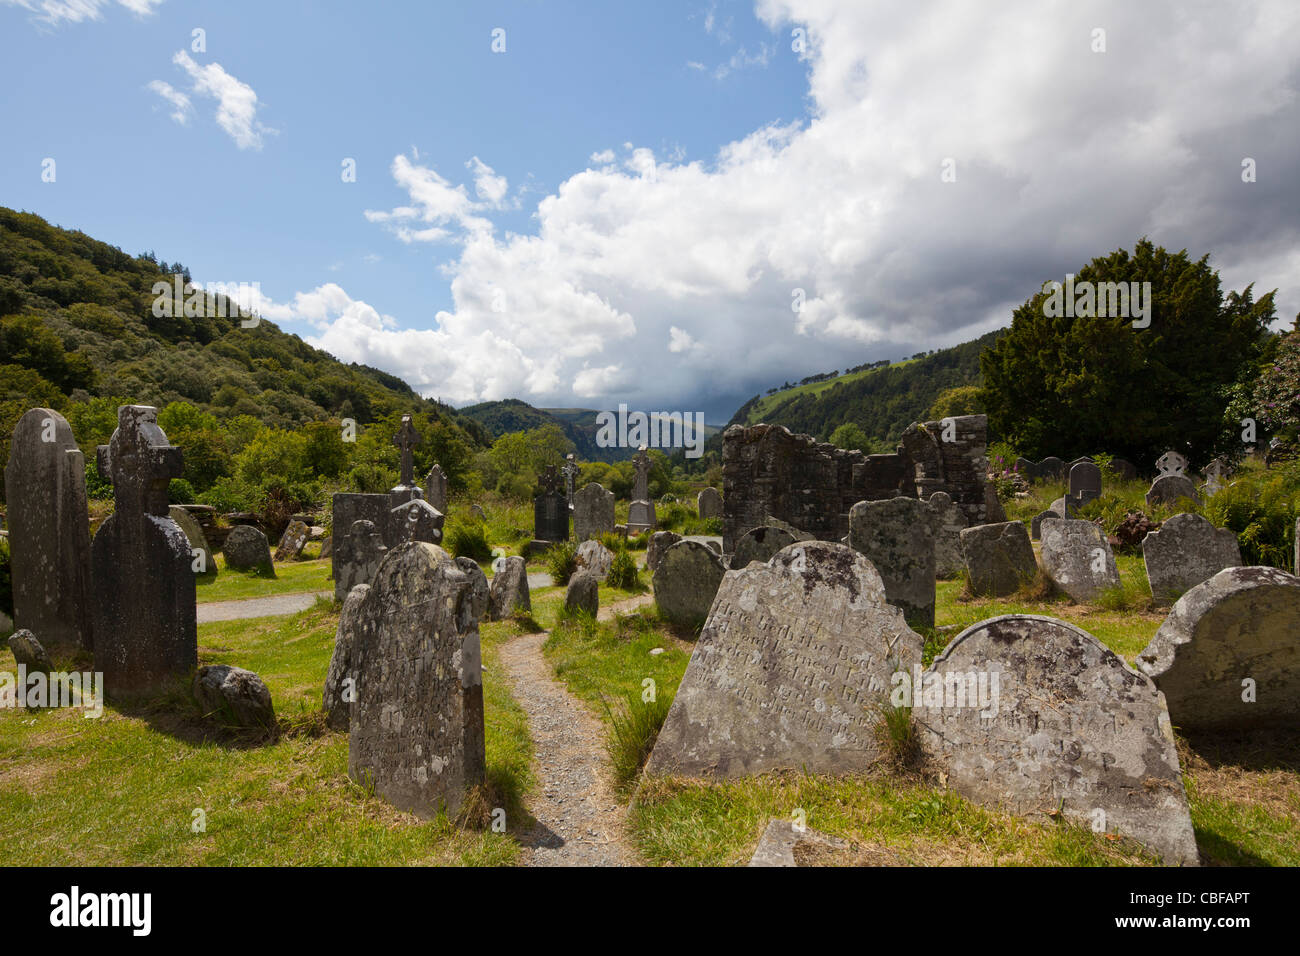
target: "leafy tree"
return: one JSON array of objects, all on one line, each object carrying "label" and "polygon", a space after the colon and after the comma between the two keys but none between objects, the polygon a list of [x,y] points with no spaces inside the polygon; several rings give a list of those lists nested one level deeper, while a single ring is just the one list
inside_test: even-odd
[{"label": "leafy tree", "polygon": [[1150,327],[1134,329],[1131,318],[1048,316],[1047,294],[1040,290],[1014,312],[1010,330],[981,356],[984,379],[983,397],[993,431],[1033,458],[1054,455],[1067,459],[1104,449],[1137,462],[1150,462],[1168,447],[1186,451],[1194,461],[1208,461],[1220,432],[1228,387],[1263,348],[1274,309],[1272,292],[1254,303],[1250,287],[1240,294],[1221,295],[1218,273],[1210,269],[1207,256],[1192,262],[1185,250],[1172,254],[1143,238],[1132,254],[1120,249],[1081,268],[1075,282],[1151,282]]},{"label": "leafy tree", "polygon": [[871,446],[871,439],[863,429],[855,423],[846,422],[835,429],[830,436],[830,442],[841,449],[868,451]]},{"label": "leafy tree", "polygon": [[967,385],[947,389],[940,393],[928,414],[929,420],[939,420],[943,418],[986,413],[980,387],[976,385]]}]

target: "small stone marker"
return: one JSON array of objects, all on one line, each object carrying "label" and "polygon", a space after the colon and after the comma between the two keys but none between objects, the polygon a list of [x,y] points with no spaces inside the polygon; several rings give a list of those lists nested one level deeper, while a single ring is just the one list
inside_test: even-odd
[{"label": "small stone marker", "polygon": [[1074,463],[1070,469],[1067,498],[1074,509],[1079,509],[1100,497],[1102,490],[1102,479],[1100,467],[1090,460]]},{"label": "small stone marker", "polygon": [[[945,773],[948,787],[976,802],[1031,816],[1059,810],[1101,832],[1117,832],[1133,837],[1160,854],[1166,864],[1197,865],[1198,855],[1168,713],[1156,687],[1092,636],[1069,623],[1041,616],[1011,615],[980,622],[957,635],[922,676],[922,694],[913,689],[913,717],[921,733],[922,747]],[[916,698],[934,692],[938,695],[916,707]]]},{"label": "small stone marker", "polygon": [[227,569],[241,571],[252,571],[271,577],[275,576],[269,542],[261,530],[249,525],[241,525],[234,528],[227,537],[223,548]]},{"label": "small stone marker", "polygon": [[489,620],[501,620],[507,618],[517,610],[531,613],[531,601],[525,560],[518,556],[510,556],[503,559],[500,567],[494,570],[494,575],[491,580],[490,591]]},{"label": "small stone marker", "polygon": [[[886,602],[883,581],[866,558],[844,545],[815,541],[794,544],[773,557],[770,563],[727,573],[646,767],[646,774],[733,777],[784,769],[826,774],[866,770],[879,756],[876,707],[886,705],[893,672],[920,666],[922,639],[908,628],[900,611]],[[668,560],[691,544],[685,541],[670,550]]]},{"label": "small stone marker", "polygon": [[93,621],[90,549],[84,458],[67,421],[57,411],[36,407],[24,413],[14,428],[9,459],[4,471],[15,625],[30,630],[49,647],[72,650],[93,648]]},{"label": "small stone marker", "polygon": [[196,589],[189,543],[183,531],[169,516],[167,494],[169,480],[183,473],[181,449],[171,446],[157,423],[157,409],[146,406],[120,406],[117,426],[109,445],[97,448],[98,472],[113,482],[115,507],[92,541],[92,576],[95,598],[94,667],[103,674],[107,694],[151,693],[190,675],[197,663]]},{"label": "small stone marker", "polygon": [[958,575],[964,566],[960,544],[960,532],[967,527],[966,518],[961,509],[946,492],[935,492],[927,501],[934,537],[935,573],[938,578],[950,578]]},{"label": "small stone marker", "polygon": [[961,546],[972,592],[980,596],[1006,596],[1013,593],[1036,575],[1037,564],[1027,531],[1021,522],[1002,522],[967,528],[960,533]]},{"label": "small stone marker", "polygon": [[849,545],[871,562],[884,582],[887,601],[902,610],[911,628],[930,628],[934,626],[936,585],[935,554],[932,515],[926,503],[906,496],[889,499],[857,502],[851,509],[849,519]]},{"label": "small stone marker", "polygon": [[1194,502],[1199,502],[1200,498],[1194,483],[1187,477],[1176,474],[1168,474],[1156,478],[1145,497],[1146,505],[1150,507],[1160,504],[1175,505],[1180,499],[1187,498]]},{"label": "small stone marker", "polygon": [[591,482],[575,493],[573,504],[573,520],[574,536],[579,542],[613,532],[615,528],[615,494],[599,484]]},{"label": "small stone marker", "polygon": [[346,595],[336,630],[335,644],[331,658],[324,687],[323,704],[327,726],[334,730],[345,731],[349,730],[351,707],[356,698],[356,647],[374,640],[374,635],[363,627],[364,620],[358,615],[371,585],[362,583]]},{"label": "small stone marker", "polygon": [[426,477],[424,498],[434,509],[445,515],[447,511],[448,481],[445,473],[439,464],[434,463]]},{"label": "small stone marker", "polygon": [[796,828],[791,820],[772,819],[764,831],[749,863],[748,867],[795,867],[799,865],[794,856],[795,847],[801,844],[818,846],[839,850],[847,849],[850,845],[842,839],[829,836],[807,827]]},{"label": "small stone marker", "polygon": [[1294,726],[1300,717],[1300,578],[1269,567],[1238,567],[1225,569],[1181,596],[1136,663],[1165,694],[1174,723],[1179,727],[1197,730],[1247,729],[1271,725]]},{"label": "small stone marker", "polygon": [[1121,581],[1109,541],[1101,528],[1089,521],[1068,519],[1049,518],[1042,523],[1041,559],[1044,571],[1049,579],[1073,600],[1080,603],[1090,602],[1103,591],[1120,587]]},{"label": "small stone marker", "polygon": [[683,539],[681,535],[670,531],[660,531],[654,533],[650,538],[647,548],[646,557],[646,569],[653,574],[661,563],[663,554],[672,546]]},{"label": "small stone marker", "polygon": [[569,540],[569,511],[568,502],[559,485],[559,477],[555,466],[549,466],[541,477],[542,492],[534,500],[535,527],[534,540],[541,542],[555,542]]},{"label": "small stone marker", "polygon": [[716,488],[708,487],[697,494],[697,513],[701,519],[721,518],[723,514],[723,504],[721,495]]},{"label": "small stone marker", "polygon": [[354,587],[360,584],[371,583],[388,550],[373,522],[366,520],[358,520],[353,523],[344,537],[340,539],[334,553],[335,585],[336,600],[344,601]]},{"label": "small stone marker", "polygon": [[47,651],[31,631],[24,629],[19,629],[8,638],[8,645],[14,656],[16,665],[25,666],[29,672],[49,673],[53,671],[53,665]]},{"label": "small stone marker", "polygon": [[303,522],[299,521],[291,521],[282,536],[274,556],[274,562],[281,562],[298,559],[310,536],[310,527]]},{"label": "small stone marker", "polygon": [[192,685],[192,693],[205,714],[247,728],[273,729],[276,723],[271,694],[262,679],[252,671],[227,665],[213,665],[199,668]]},{"label": "small stone marker", "polygon": [[169,506],[169,515],[177,524],[185,535],[190,546],[191,566],[195,574],[210,579],[216,577],[218,570],[211,550],[200,524],[189,511],[181,506]]},{"label": "small stone marker", "polygon": [[1149,532],[1142,540],[1144,562],[1153,597],[1157,602],[1172,603],[1186,592],[1209,579],[1225,568],[1242,566],[1242,560],[1237,535],[1228,528],[1217,529],[1204,517],[1190,513],[1180,513],[1166,520],[1157,531]]},{"label": "small stone marker", "polygon": [[468,791],[485,781],[484,715],[478,626],[471,613],[471,581],[439,547],[418,541],[395,548],[388,555],[357,609],[355,623],[370,639],[355,642],[356,700],[352,706],[349,735],[348,775],[396,807],[427,819],[444,809],[452,817],[461,809]]},{"label": "small stone marker", "polygon": [[565,612],[579,612],[595,616],[599,608],[599,587],[600,579],[591,570],[580,570],[572,576],[567,587],[564,605]]},{"label": "small stone marker", "polygon": [[615,555],[600,542],[595,540],[587,540],[578,546],[576,555],[577,567],[590,571],[599,581],[604,581],[608,575]]},{"label": "small stone marker", "polygon": [[731,567],[738,570],[745,568],[752,562],[766,563],[778,552],[799,540],[789,531],[781,527],[765,525],[752,529],[741,536],[737,542],[735,551],[732,556]]},{"label": "small stone marker", "polygon": [[703,621],[707,616],[726,572],[720,557],[708,547],[696,541],[682,540],[666,550],[653,576],[652,581],[655,603],[667,619],[680,625],[692,626]]}]

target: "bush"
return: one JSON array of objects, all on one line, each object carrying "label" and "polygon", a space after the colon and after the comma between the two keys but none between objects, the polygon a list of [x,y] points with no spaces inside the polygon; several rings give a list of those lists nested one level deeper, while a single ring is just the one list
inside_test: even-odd
[{"label": "bush", "polygon": [[485,562],[492,559],[493,555],[487,536],[486,529],[482,522],[476,521],[464,524],[458,524],[446,531],[445,540],[446,549],[455,557],[467,557],[477,562]]},{"label": "bush", "polygon": [[577,569],[576,547],[571,542],[562,542],[552,546],[546,554],[545,562],[547,570],[556,586],[567,585],[570,579]]},{"label": "bush", "polygon": [[615,550],[613,559],[607,578],[607,582],[610,586],[624,590],[638,590],[641,585],[637,565],[630,552],[625,547]]},{"label": "bush", "polygon": [[1229,528],[1237,534],[1243,560],[1246,565],[1266,565],[1294,572],[1295,521],[1300,515],[1300,463],[1289,463],[1281,467],[1266,471],[1248,470],[1209,499],[1200,510],[1215,525]]},{"label": "bush", "polygon": [[638,689],[626,693],[618,708],[613,708],[605,701],[605,707],[609,725],[606,746],[614,771],[616,782],[621,791],[626,792],[639,774],[652,749],[672,703],[672,698],[657,696],[653,701],[643,702]]},{"label": "bush", "polygon": [[0,538],[0,610],[11,617],[14,613],[10,553],[7,538]]},{"label": "bush", "polygon": [[170,504],[182,505],[195,503],[196,494],[192,485],[184,479],[170,479],[168,487],[168,499]]}]

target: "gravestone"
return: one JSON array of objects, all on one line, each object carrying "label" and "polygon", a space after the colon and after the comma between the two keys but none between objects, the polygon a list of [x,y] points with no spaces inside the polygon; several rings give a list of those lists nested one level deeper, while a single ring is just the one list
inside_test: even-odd
[{"label": "gravestone", "polygon": [[1108,540],[1101,528],[1089,521],[1053,518],[1044,521],[1041,526],[1042,542],[1040,551],[1043,569],[1048,578],[1074,601],[1084,603],[1092,601],[1103,591],[1120,587],[1121,582],[1112,550]]},{"label": "gravestone", "polygon": [[399,485],[390,490],[390,509],[412,500],[422,497],[422,490],[414,484],[414,472],[413,451],[422,438],[413,426],[413,416],[409,414],[403,416],[399,427],[393,439],[393,443],[400,451],[400,478]]},{"label": "gravestone", "polygon": [[441,544],[444,516],[428,502],[419,498],[413,498],[389,511],[385,540],[389,547],[393,548],[401,544],[416,541],[433,544]]},{"label": "gravestone", "polygon": [[[55,670],[48,653],[41,643],[31,631],[24,629],[18,629],[8,639],[7,643],[15,659],[15,664],[26,668],[29,673],[43,673],[48,675]],[[23,689],[16,692],[22,694]]]},{"label": "gravestone", "polygon": [[627,526],[629,534],[634,534],[657,528],[657,518],[653,502],[649,500],[648,479],[651,461],[643,444],[632,460],[635,476]]},{"label": "gravestone", "polygon": [[491,595],[490,584],[485,574],[481,568],[472,558],[462,556],[455,559],[456,565],[469,577],[471,584],[471,607],[475,621],[486,621]]},{"label": "gravestone", "polygon": [[1160,854],[1166,864],[1197,865],[1198,855],[1168,713],[1158,688],[1091,635],[1066,622],[1039,616],[1011,615],[980,622],[957,635],[922,676],[923,694],[913,693],[913,717],[920,731],[922,748],[946,776],[947,787],[976,802],[1034,817],[1056,810],[1101,832],[1126,834]]},{"label": "gravestone", "polygon": [[360,584],[345,596],[336,631],[335,643],[324,686],[323,707],[327,726],[337,731],[348,731],[350,724],[351,705],[356,700],[356,648],[374,640],[374,634],[366,629],[366,621],[361,618],[360,611],[370,588],[370,584]]},{"label": "gravestone", "polygon": [[576,561],[579,568],[589,571],[600,581],[604,581],[608,575],[615,555],[598,540],[588,540],[579,545],[576,552]]},{"label": "gravestone", "polygon": [[1300,717],[1300,578],[1267,566],[1227,568],[1181,596],[1146,648],[1138,656],[1137,665],[1164,692],[1175,726],[1194,730],[1231,730],[1270,726],[1295,726]]},{"label": "gravestone", "polygon": [[1225,568],[1242,566],[1242,560],[1237,535],[1228,528],[1216,528],[1204,517],[1190,513],[1180,513],[1166,520],[1157,531],[1149,532],[1142,540],[1144,561],[1153,599],[1162,603],[1173,603],[1184,593],[1209,579]]},{"label": "gravestone", "polygon": [[191,557],[191,566],[195,574],[203,576],[209,580],[217,576],[218,569],[202,527],[189,511],[181,506],[169,506],[169,515],[177,524],[185,535],[189,544]]},{"label": "gravestone", "polygon": [[426,484],[423,498],[436,510],[444,515],[447,513],[447,502],[448,484],[446,475],[440,465],[435,462],[426,476]]},{"label": "gravestone", "polygon": [[348,776],[396,807],[427,819],[444,810],[454,818],[470,790],[485,783],[485,738],[479,631],[472,614],[471,581],[439,547],[417,541],[397,547],[388,554],[356,613],[355,623],[369,639],[355,642],[356,699],[350,714]]},{"label": "gravestone", "polygon": [[571,511],[574,507],[575,501],[575,484],[580,471],[574,454],[570,453],[566,457],[562,470],[564,481],[566,500]]},{"label": "gravestone", "polygon": [[[867,559],[844,545],[818,541],[797,543],[781,551],[770,563],[727,573],[646,766],[646,773],[731,778],[777,770],[837,774],[864,771],[879,757],[875,709],[887,700],[893,673],[920,666],[923,639],[908,628],[900,611],[886,602],[883,582]],[[691,542],[682,542],[668,553],[685,548]]]},{"label": "gravestone", "polygon": [[91,650],[93,625],[90,547],[84,460],[68,422],[58,413],[45,407],[28,410],[15,425],[5,476],[15,626],[33,632],[48,649]]},{"label": "gravestone", "polygon": [[1060,517],[1073,517],[1076,509],[1072,505],[1069,497],[1061,497],[1053,501],[1049,509]]},{"label": "gravestone", "polygon": [[731,561],[731,568],[742,569],[752,562],[766,563],[772,557],[783,549],[799,540],[794,534],[783,528],[775,526],[759,526],[744,533],[737,542]]},{"label": "gravestone", "polygon": [[214,716],[220,721],[242,727],[272,730],[277,724],[270,692],[260,676],[249,670],[224,664],[204,666],[198,670],[191,685],[191,691],[205,716]]},{"label": "gravestone", "polygon": [[693,626],[703,621],[708,614],[726,571],[719,556],[708,547],[695,541],[683,540],[667,549],[653,575],[652,582],[655,602],[666,619],[680,625]]},{"label": "gravestone", "polygon": [[721,495],[716,488],[708,487],[697,494],[697,511],[700,519],[721,518],[723,514],[723,504]]},{"label": "gravestone", "polygon": [[527,575],[526,563],[522,557],[508,556],[501,563],[499,569],[495,569],[490,586],[489,620],[504,620],[516,611],[531,612],[531,601]]},{"label": "gravestone", "polygon": [[388,550],[379,531],[372,521],[361,519],[353,522],[345,535],[339,539],[334,551],[335,596],[337,600],[344,601],[353,588],[360,584],[371,583]]},{"label": "gravestone", "polygon": [[1171,475],[1182,476],[1186,475],[1189,463],[1187,458],[1180,453],[1170,450],[1161,455],[1157,460],[1156,465],[1159,477]]},{"label": "gravestone", "polygon": [[967,527],[964,513],[946,492],[935,492],[927,502],[934,538],[935,572],[938,578],[950,578],[958,575],[964,566],[960,545],[960,532]]},{"label": "gravestone", "polygon": [[[335,493],[332,497],[332,525],[333,535],[340,545],[357,520],[369,520],[380,537],[380,543],[386,545],[387,525],[390,519],[390,512],[394,506],[388,494]],[[341,567],[341,561],[337,547],[333,547],[330,554],[333,579],[337,583],[344,572]],[[340,600],[347,595],[345,590]]]},{"label": "gravestone", "polygon": [[223,549],[227,569],[239,571],[252,571],[265,576],[275,577],[269,543],[265,535],[261,530],[250,525],[241,525],[232,529],[225,542]]},{"label": "gravestone", "polygon": [[960,538],[964,562],[970,581],[970,589],[975,595],[1000,597],[1012,594],[1036,575],[1037,564],[1027,531],[1021,522],[1003,522],[967,528],[960,533]]},{"label": "gravestone", "polygon": [[995,523],[1005,521],[1006,517],[1005,510],[997,494],[996,486],[992,483],[987,483],[984,490],[985,496],[985,523]]},{"label": "gravestone", "polygon": [[1040,513],[1034,516],[1031,522],[1031,538],[1038,541],[1041,537],[1041,526],[1043,521],[1052,518],[1062,518],[1062,515],[1054,511],[1049,510]]},{"label": "gravestone", "polygon": [[567,586],[564,607],[565,611],[572,613],[578,612],[588,614],[595,618],[599,608],[599,586],[600,580],[596,574],[588,570],[580,570],[572,576]]},{"label": "gravestone", "polygon": [[1138,477],[1137,468],[1133,463],[1121,458],[1112,458],[1109,464],[1109,467],[1121,481],[1130,481],[1134,480]]},{"label": "gravestone", "polygon": [[281,538],[274,556],[274,561],[281,562],[297,559],[300,555],[308,540],[311,532],[308,525],[300,521],[291,521]]},{"label": "gravestone", "polygon": [[1015,462],[1014,466],[1014,470],[1028,481],[1041,477],[1040,466],[1030,460],[1023,457],[1018,457]]},{"label": "gravestone", "polygon": [[1102,489],[1102,479],[1100,467],[1088,460],[1073,464],[1070,470],[1067,496],[1073,508],[1079,509],[1100,497]]},{"label": "gravestone", "polygon": [[100,528],[91,545],[94,595],[94,667],[103,674],[107,694],[150,693],[189,676],[197,663],[196,591],[189,543],[180,527],[169,517],[167,493],[169,480],[183,474],[182,450],[170,445],[157,423],[156,408],[130,405],[118,409],[118,425],[108,445],[97,449],[97,468],[114,486],[115,509]]},{"label": "gravestone", "polygon": [[540,478],[542,491],[534,500],[535,529],[534,540],[540,542],[555,542],[569,540],[569,512],[568,501],[559,486],[559,478],[555,466],[549,466]]},{"label": "gravestone", "polygon": [[657,569],[662,559],[663,554],[671,547],[683,539],[681,535],[670,531],[658,531],[651,536],[647,547],[646,558],[646,569],[653,574]]},{"label": "gravestone", "polygon": [[1204,488],[1206,495],[1212,496],[1218,493],[1225,485],[1230,468],[1226,458],[1220,457],[1211,461],[1204,469],[1206,481]]},{"label": "gravestone", "polygon": [[1065,462],[1061,459],[1054,456],[1050,456],[1043,459],[1038,468],[1039,474],[1042,478],[1059,481],[1065,479],[1067,470]]},{"label": "gravestone", "polygon": [[573,503],[573,519],[574,535],[579,542],[613,532],[615,528],[615,494],[599,484],[591,482],[575,493]]},{"label": "gravestone", "polygon": [[1069,463],[1068,468],[1072,470],[1073,466],[1082,463],[1093,463],[1093,459],[1089,456],[1082,456]]},{"label": "gravestone", "polygon": [[888,603],[901,609],[909,626],[913,628],[930,628],[934,627],[936,578],[934,537],[931,513],[926,503],[913,498],[899,497],[885,500],[858,502],[849,513],[849,545],[868,559],[882,578]]},{"label": "gravestone", "polygon": [[1194,502],[1199,502],[1199,495],[1194,483],[1187,477],[1176,474],[1167,474],[1156,478],[1146,495],[1145,500],[1148,507],[1162,504],[1175,506],[1180,499],[1187,498]]}]

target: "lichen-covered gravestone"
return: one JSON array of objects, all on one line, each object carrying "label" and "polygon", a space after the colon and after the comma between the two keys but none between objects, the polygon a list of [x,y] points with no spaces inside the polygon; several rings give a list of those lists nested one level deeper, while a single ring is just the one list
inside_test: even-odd
[{"label": "lichen-covered gravestone", "polygon": [[94,628],[94,666],[104,674],[105,691],[110,694],[137,694],[160,690],[179,678],[187,678],[197,663],[196,589],[189,542],[168,511],[168,482],[182,474],[182,450],[168,444],[167,437],[157,424],[157,409],[146,406],[120,406],[117,426],[109,445],[98,447],[98,472],[113,482],[115,507],[92,541],[92,577],[96,602]]},{"label": "lichen-covered gravestone", "polygon": [[599,608],[599,587],[600,579],[590,570],[580,570],[572,576],[567,586],[564,607],[565,611],[570,613],[579,612],[595,617]]},{"label": "lichen-covered gravestone", "polygon": [[600,582],[605,580],[610,570],[615,555],[600,542],[595,540],[587,540],[578,546],[576,554],[577,567],[592,572]]},{"label": "lichen-covered gravestone", "polygon": [[291,521],[282,536],[274,556],[276,563],[296,559],[300,556],[310,536],[310,527],[302,521]]},{"label": "lichen-covered gravestone", "polygon": [[1037,564],[1027,531],[1021,522],[1002,522],[966,528],[960,534],[963,556],[973,594],[984,596],[1005,596],[1013,593],[1036,575]]},{"label": "lichen-covered gravestone", "polygon": [[445,515],[447,511],[447,477],[439,464],[435,463],[431,468],[426,478],[425,499],[435,510]]},{"label": "lichen-covered gravestone", "polygon": [[900,611],[886,602],[883,582],[866,558],[844,545],[815,541],[788,546],[767,564],[729,572],[723,582],[646,767],[647,774],[735,777],[783,768],[829,774],[866,770],[879,756],[876,708],[887,700],[893,672],[920,666],[923,639],[908,628]]},{"label": "lichen-covered gravestone", "polygon": [[1300,718],[1300,578],[1269,567],[1238,567],[1225,569],[1182,596],[1136,662],[1164,693],[1175,725],[1194,730],[1224,730],[1271,726],[1294,726]]},{"label": "lichen-covered gravestone", "polygon": [[752,562],[764,563],[785,548],[799,540],[793,533],[783,527],[763,525],[749,530],[738,539],[731,561],[731,567],[739,570],[747,566]]},{"label": "lichen-covered gravestone", "polygon": [[526,562],[520,556],[510,556],[499,560],[499,567],[495,567],[490,589],[489,620],[504,620],[516,611],[531,612],[531,601]]},{"label": "lichen-covered gravestone", "polygon": [[24,413],[14,429],[5,478],[15,626],[32,631],[47,648],[73,651],[93,648],[93,616],[91,594],[90,543],[83,457],[67,420],[51,409],[35,408]]},{"label": "lichen-covered gravestone", "polygon": [[1108,540],[1101,528],[1089,521],[1081,520],[1049,518],[1043,521],[1041,527],[1041,556],[1044,572],[1053,583],[1075,601],[1081,603],[1091,601],[1104,591],[1120,587],[1121,582],[1113,553]]},{"label": "lichen-covered gravestone", "polygon": [[681,535],[670,531],[659,531],[652,535],[647,547],[646,558],[646,568],[653,574],[657,569],[664,555],[668,549],[683,539]]},{"label": "lichen-covered gravestone", "polygon": [[723,504],[721,495],[716,488],[708,487],[697,494],[697,513],[701,519],[721,518],[723,514]]},{"label": "lichen-covered gravestone", "polygon": [[1051,510],[1040,512],[1031,519],[1031,538],[1038,541],[1041,537],[1041,526],[1043,521],[1052,518],[1063,518],[1063,515]]},{"label": "lichen-covered gravestone", "polygon": [[[1198,855],[1165,701],[1150,680],[1131,668],[1091,635],[1070,624],[1046,617],[1013,614],[981,622],[958,634],[922,676],[922,695],[913,694],[913,717],[920,731],[922,747],[946,776],[948,787],[977,802],[1033,817],[1059,810],[1101,832],[1117,832],[1133,837],[1161,855],[1165,863],[1196,865]],[[937,698],[924,697],[937,688]]]},{"label": "lichen-covered gravestone", "polygon": [[476,620],[486,620],[491,594],[490,584],[482,569],[473,559],[465,556],[455,558],[456,565],[471,579],[471,597],[473,613]]},{"label": "lichen-covered gravestone", "polygon": [[573,505],[573,523],[574,535],[579,542],[613,532],[615,525],[615,494],[597,483],[591,482],[575,493]]},{"label": "lichen-covered gravestone", "polygon": [[413,498],[395,507],[389,512],[386,532],[383,537],[390,548],[414,541],[435,544],[441,544],[444,515],[425,500],[418,498]]},{"label": "lichen-covered gravestone", "polygon": [[368,583],[372,580],[388,550],[379,531],[371,521],[362,519],[353,522],[345,536],[339,539],[334,555],[335,595],[337,600],[344,601],[353,588],[359,584]]},{"label": "lichen-covered gravestone", "polygon": [[691,626],[701,623],[708,614],[726,571],[719,556],[707,546],[695,541],[684,540],[675,544],[665,552],[653,576],[652,583],[655,602],[666,619],[680,625]]},{"label": "lichen-covered gravestone", "polygon": [[1191,513],[1180,513],[1166,520],[1157,531],[1150,532],[1141,540],[1144,560],[1153,598],[1160,603],[1171,603],[1187,591],[1212,577],[1224,568],[1242,566],[1242,559],[1236,533],[1226,528],[1216,529],[1205,517]]},{"label": "lichen-covered gravestone", "polygon": [[1174,505],[1181,499],[1185,498],[1195,502],[1199,501],[1199,494],[1193,482],[1185,476],[1176,474],[1168,474],[1156,478],[1145,497],[1146,504],[1149,508],[1159,504]]},{"label": "lichen-covered gravestone", "polygon": [[938,578],[950,578],[959,574],[964,566],[960,544],[960,532],[967,527],[965,515],[947,492],[935,492],[927,501],[934,536],[935,572]]},{"label": "lichen-covered gravestone", "polygon": [[269,543],[265,535],[260,529],[247,525],[240,525],[231,530],[223,546],[227,569],[242,571],[251,571],[274,578],[275,574]]},{"label": "lichen-covered gravestone", "polygon": [[913,498],[897,497],[890,499],[859,502],[852,507],[849,518],[849,545],[868,559],[882,578],[888,602],[901,609],[909,625],[914,628],[934,627],[936,575],[932,516],[927,504]]},{"label": "lichen-covered gravestone", "polygon": [[351,643],[357,682],[350,715],[348,775],[396,807],[430,819],[443,809],[451,816],[459,811],[470,789],[485,783],[484,717],[478,625],[472,614],[471,581],[439,547],[418,541],[392,549],[357,607],[353,622],[367,638]]},{"label": "lichen-covered gravestone", "polygon": [[356,698],[356,647],[373,640],[373,633],[366,629],[368,621],[359,615],[370,586],[362,584],[357,586],[347,595],[342,607],[336,631],[335,644],[331,658],[324,687],[323,704],[327,726],[334,730],[347,731],[349,727],[351,707]]},{"label": "lichen-covered gravestone", "polygon": [[190,547],[192,569],[196,575],[209,579],[217,577],[218,569],[201,525],[189,511],[182,507],[173,505],[169,507],[169,516],[175,521],[185,534]]}]

